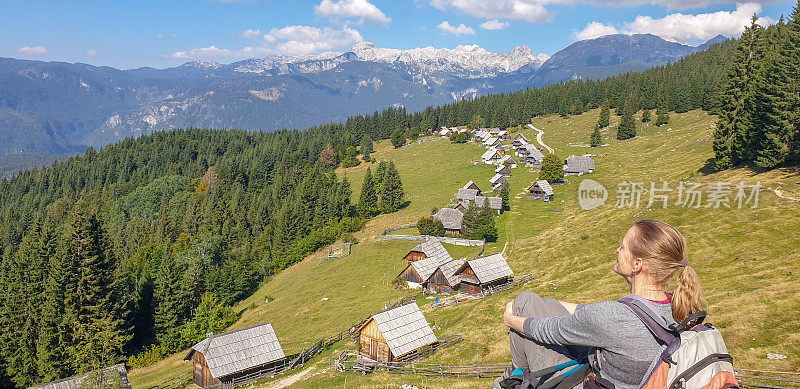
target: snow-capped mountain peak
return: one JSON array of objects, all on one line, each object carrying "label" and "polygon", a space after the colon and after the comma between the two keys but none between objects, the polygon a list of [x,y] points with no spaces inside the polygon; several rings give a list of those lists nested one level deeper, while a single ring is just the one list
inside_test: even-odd
[{"label": "snow-capped mountain peak", "polygon": [[353,46],[351,50],[359,60],[366,61],[394,63],[398,62],[416,68],[424,73],[442,72],[468,72],[470,77],[481,77],[494,76],[500,73],[508,73],[527,65],[537,68],[550,57],[545,54],[536,55],[529,47],[524,45],[518,46],[510,52],[492,53],[477,45],[460,45],[452,49],[427,47],[404,50],[397,49],[377,48],[372,42],[362,42]]}]

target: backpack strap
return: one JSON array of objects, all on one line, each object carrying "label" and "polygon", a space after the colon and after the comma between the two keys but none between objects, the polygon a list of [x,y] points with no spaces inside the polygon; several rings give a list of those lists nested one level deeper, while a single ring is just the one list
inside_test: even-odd
[{"label": "backpack strap", "polygon": [[679,336],[680,332],[678,326],[674,324],[671,325],[649,305],[653,304],[639,296],[629,295],[618,300],[635,314],[645,325],[658,341],[664,345],[669,345]]}]

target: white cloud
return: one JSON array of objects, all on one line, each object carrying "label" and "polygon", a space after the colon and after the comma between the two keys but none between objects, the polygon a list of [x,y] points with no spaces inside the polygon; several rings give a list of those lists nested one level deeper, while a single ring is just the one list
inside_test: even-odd
[{"label": "white cloud", "polygon": [[476,17],[486,19],[502,19],[523,20],[529,22],[541,22],[549,20],[548,12],[544,6],[553,3],[571,3],[571,0],[498,0],[494,1],[480,0],[430,0],[430,4],[435,8],[442,10],[451,10]]},{"label": "white cloud", "polygon": [[21,54],[31,56],[38,56],[46,54],[47,50],[44,46],[38,45],[40,46],[32,46],[34,47],[24,46],[19,48],[18,51]]},{"label": "white cloud", "polygon": [[[662,18],[657,19],[647,16],[637,16],[633,22],[626,24],[625,30],[631,33],[649,33],[670,38],[707,40],[721,34],[729,37],[741,35],[745,26],[749,25],[753,15],[761,13],[762,9],[760,4],[755,3],[737,4],[737,9],[731,12],[723,11],[695,15],[678,13],[668,15]],[[775,22],[771,18],[760,18],[758,23],[766,26]]]},{"label": "white cloud", "polygon": [[456,35],[460,35],[464,34],[475,35],[474,29],[463,24],[456,26],[451,25],[448,21],[444,21],[436,26],[444,33],[448,33]]},{"label": "white cloud", "polygon": [[[616,7],[629,7],[645,5],[661,6],[670,9],[681,9],[705,7],[711,4],[731,4],[732,0],[491,0],[425,0],[433,7],[443,11],[451,11],[468,15],[487,20],[501,20],[505,19],[518,20],[534,23],[553,21],[553,16],[546,7],[552,5],[565,5],[588,4]],[[748,3],[757,5],[775,3],[780,0],[753,0]]]},{"label": "white cloud", "polygon": [[314,7],[314,11],[317,15],[331,19],[336,20],[340,18],[345,19],[356,19],[360,23],[366,21],[374,24],[387,25],[392,19],[388,17],[381,10],[367,0],[322,0],[321,3]]},{"label": "white cloud", "polygon": [[183,59],[204,58],[232,57],[236,55],[233,51],[226,49],[220,49],[213,45],[205,48],[194,49],[187,51],[177,51],[168,56],[168,57]]},{"label": "white cloud", "polygon": [[504,21],[500,21],[497,19],[493,19],[485,22],[480,25],[481,28],[488,30],[501,30],[506,28],[510,25],[509,23]]},{"label": "white cloud", "polygon": [[171,38],[176,39],[178,38],[178,34],[176,33],[172,33],[171,36]]},{"label": "white cloud", "polygon": [[89,50],[86,52],[86,56],[89,57],[94,57],[98,55],[98,53],[94,50]]},{"label": "white cloud", "polygon": [[158,34],[153,38],[157,40],[162,40],[164,36],[162,35],[164,34]]},{"label": "white cloud", "polygon": [[278,29],[274,28],[268,33],[263,36],[264,46],[250,46],[235,50],[219,48],[214,45],[202,48],[198,48],[185,51],[177,51],[163,57],[180,59],[247,58],[260,57],[277,54],[290,55],[310,54],[339,49],[348,48],[357,43],[363,41],[361,34],[356,30],[344,24],[341,29],[313,27],[309,26],[295,25]]},{"label": "white cloud", "polygon": [[264,35],[265,41],[271,43],[278,53],[289,55],[310,54],[342,48],[348,48],[357,43],[363,41],[361,34],[356,30],[346,25],[339,29],[325,27],[321,28],[300,25],[296,25],[277,29],[273,28],[269,33]]},{"label": "white cloud", "polygon": [[[661,18],[653,18],[649,16],[637,16],[633,22],[624,23],[619,30],[615,27],[597,22],[590,23],[581,31],[573,32],[573,38],[577,40],[590,39],[619,32],[629,34],[642,34],[649,33],[677,41],[696,40],[708,40],[720,34],[729,37],[739,36],[743,31],[745,26],[750,24],[752,15],[761,13],[762,9],[759,3],[746,3],[738,4],[736,11],[722,11],[711,13],[693,14],[674,13]],[[757,20],[763,27],[776,22],[770,18],[762,17]]]},{"label": "white cloud", "polygon": [[262,33],[260,29],[249,29],[245,31],[241,34],[242,39],[243,38],[248,38],[246,39],[254,38],[258,37],[262,35]]},{"label": "white cloud", "polygon": [[619,33],[617,29],[611,25],[605,25],[599,22],[591,22],[582,30],[573,32],[573,39],[578,40],[582,40],[593,39],[601,36]]}]

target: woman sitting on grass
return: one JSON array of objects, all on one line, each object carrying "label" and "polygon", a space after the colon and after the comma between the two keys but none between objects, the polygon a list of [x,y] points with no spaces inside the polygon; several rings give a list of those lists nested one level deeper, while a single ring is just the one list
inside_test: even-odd
[{"label": "woman sitting on grass", "polygon": [[[504,324],[511,329],[510,348],[513,367],[526,369],[531,372],[575,359],[587,360],[591,366],[601,366],[600,377],[611,382],[618,389],[637,389],[662,350],[661,346],[645,325],[629,308],[617,301],[608,301],[591,304],[576,304],[558,301],[552,298],[542,298],[532,292],[520,292],[513,301],[507,304],[503,317]],[[631,294],[647,300],[656,312],[669,321],[682,322],[690,313],[704,310],[706,305],[697,274],[686,260],[686,241],[674,227],[662,222],[650,220],[639,220],[628,230],[617,250],[617,260],[612,269],[629,283]],[[674,294],[665,292],[667,283],[680,269]]]}]

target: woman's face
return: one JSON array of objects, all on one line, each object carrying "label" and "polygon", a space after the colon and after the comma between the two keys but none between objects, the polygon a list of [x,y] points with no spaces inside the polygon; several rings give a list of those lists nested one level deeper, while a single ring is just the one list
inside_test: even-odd
[{"label": "woman's face", "polygon": [[632,262],[633,256],[629,249],[628,244],[634,233],[634,227],[631,227],[624,236],[617,250],[617,259],[613,267],[614,272],[626,278],[631,277],[633,271]]}]

